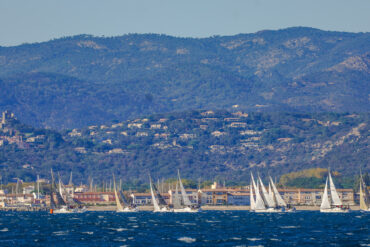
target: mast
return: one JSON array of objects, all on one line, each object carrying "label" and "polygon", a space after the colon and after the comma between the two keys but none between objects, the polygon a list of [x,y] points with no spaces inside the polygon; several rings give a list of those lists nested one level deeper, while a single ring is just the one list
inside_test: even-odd
[{"label": "mast", "polygon": [[37,199],[40,199],[40,194],[39,181],[39,175],[37,175]]}]

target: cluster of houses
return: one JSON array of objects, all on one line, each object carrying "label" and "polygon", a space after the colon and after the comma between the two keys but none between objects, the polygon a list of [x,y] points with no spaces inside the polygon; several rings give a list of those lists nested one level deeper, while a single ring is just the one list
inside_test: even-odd
[{"label": "cluster of houses", "polygon": [[[220,187],[215,183],[211,188],[193,189],[185,189],[192,203],[202,205],[225,205],[250,206],[250,195],[248,186],[240,188],[232,188]],[[40,195],[36,190],[34,186],[28,186],[23,189],[23,193],[7,193],[3,190],[0,190],[0,208],[15,206],[20,205],[32,207],[38,206],[45,207],[49,206],[50,202],[50,195]],[[109,189],[106,191],[97,191],[85,185],[76,186],[70,185],[65,185],[65,191],[71,195],[75,199],[83,204],[90,205],[106,205],[115,204],[115,197],[114,192]],[[294,205],[300,205],[317,206],[321,204],[321,200],[323,193],[323,189],[279,189],[279,192],[287,203]],[[130,192],[125,194],[131,199],[133,203],[139,206],[152,205],[151,193]],[[342,200],[344,205],[355,205],[357,197],[352,189],[337,189],[339,196]],[[175,193],[172,189],[167,192],[161,194],[167,203],[171,204]]]},{"label": "cluster of houses", "polygon": [[[162,118],[155,121],[152,121],[146,118],[113,124],[110,126],[105,125],[95,126],[89,126],[87,130],[91,138],[96,139],[105,144],[112,145],[112,149],[106,153],[111,154],[124,153],[125,151],[120,148],[113,148],[113,147],[116,142],[117,134],[123,136],[129,136],[142,137],[153,136],[156,141],[151,146],[161,149],[165,149],[179,146],[176,141],[189,141],[198,137],[195,133],[180,133],[176,134],[176,138],[171,134],[167,125],[169,118]],[[262,131],[248,130],[245,120],[249,115],[240,111],[231,113],[232,117],[217,118],[214,111],[205,111],[200,113],[201,118],[193,118],[192,120],[196,122],[197,128],[204,130],[209,129],[209,124],[218,121],[222,121],[226,124],[221,129],[215,130],[210,133],[212,136],[218,138],[222,136],[228,135],[227,128],[235,128],[240,129],[240,135],[245,137],[240,145],[245,146],[258,146],[259,141]],[[73,129],[68,134],[69,137],[80,137],[84,131],[77,129]],[[80,153],[87,153],[86,149],[78,146],[75,150]],[[210,145],[210,149],[214,152],[219,150]]]}]

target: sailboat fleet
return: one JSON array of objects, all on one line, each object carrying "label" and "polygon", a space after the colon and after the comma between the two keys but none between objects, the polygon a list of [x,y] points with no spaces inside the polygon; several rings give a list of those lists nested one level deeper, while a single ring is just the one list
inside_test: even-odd
[{"label": "sailboat fleet", "polygon": [[121,190],[119,191],[123,204],[123,205],[121,204],[120,199],[120,198],[117,192],[117,188],[114,175],[113,176],[114,191],[116,203],[116,212],[119,213],[125,213],[134,212],[138,212],[136,205],[132,204],[131,205],[129,204]]},{"label": "sailboat fleet", "polygon": [[285,203],[285,202],[279,193],[271,177],[269,175],[269,190],[267,191],[259,175],[256,183],[253,175],[251,172],[250,196],[250,204],[251,206],[249,211],[259,213],[288,212],[292,212],[296,210],[291,208]]},{"label": "sailboat fleet", "polygon": [[[52,169],[51,171],[52,181],[51,185],[50,198],[50,213],[55,214],[77,213],[82,213],[86,212],[86,207],[83,206],[77,201],[68,193],[67,192],[64,185],[61,180],[59,175],[58,188],[57,187],[54,179],[54,175]],[[56,196],[56,200],[54,200],[54,193]]]},{"label": "sailboat fleet", "polygon": [[[268,178],[268,187],[265,186],[259,174],[256,180],[251,172],[250,193],[250,211],[257,213],[294,212],[295,208],[286,203],[278,191],[274,182],[270,175]],[[172,197],[172,205],[168,204],[162,196],[149,175],[150,187],[150,191],[153,207],[153,212],[197,213],[201,211],[199,204],[192,203],[184,187],[178,170],[175,188]],[[87,210],[67,192],[65,187],[59,175],[58,186],[55,181],[53,171],[51,170],[52,180],[50,194],[50,212],[55,214],[62,213],[82,213]],[[332,177],[329,170],[326,180],[325,187],[320,208],[320,212],[325,213],[345,213],[349,212],[349,208],[344,206],[338,194]],[[113,184],[116,203],[116,212],[120,213],[127,212],[138,212],[138,208],[133,203],[129,203],[122,191],[117,189],[115,178],[113,174]],[[362,174],[360,174],[359,194],[360,194],[360,211],[370,212],[369,197],[369,193],[363,179]]]},{"label": "sailboat fleet", "polygon": [[[199,206],[192,203],[189,198],[182,183],[179,171],[178,172],[178,177],[177,177],[175,193],[173,196],[173,204],[171,208],[165,201],[160,194],[155,186],[152,182],[151,178],[149,175],[150,184],[150,188],[152,199],[152,201],[154,208],[153,212],[168,212],[183,213],[181,212],[188,213],[195,213],[200,211],[200,207]],[[179,186],[180,188],[181,193],[179,196]]]}]

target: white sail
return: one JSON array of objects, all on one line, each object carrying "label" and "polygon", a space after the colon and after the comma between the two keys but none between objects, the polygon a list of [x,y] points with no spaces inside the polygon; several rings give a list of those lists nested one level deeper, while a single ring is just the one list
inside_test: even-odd
[{"label": "white sail", "polygon": [[362,175],[361,173],[360,176],[360,192],[359,190],[360,196],[360,209],[363,210],[368,210],[369,207],[366,202],[367,197],[366,192],[366,186],[363,180]]},{"label": "white sail", "polygon": [[150,187],[152,199],[152,202],[154,207],[154,211],[160,211],[160,208],[156,199],[154,195],[152,184],[151,178],[150,180]]},{"label": "white sail", "polygon": [[255,201],[253,193],[252,185],[252,181],[250,184],[250,206],[251,210],[254,210],[255,208]]},{"label": "white sail", "polygon": [[266,208],[265,204],[260,194],[259,189],[259,183],[257,180],[256,192],[255,190],[256,196],[255,208],[253,209],[258,210],[265,210]]},{"label": "white sail", "polygon": [[263,199],[265,203],[268,208],[274,208],[276,206],[273,200],[272,201],[266,189],[263,184],[262,180],[261,180],[260,176],[258,176],[259,182],[261,186],[262,191]]},{"label": "white sail", "polygon": [[192,204],[189,199],[188,195],[187,195],[182,183],[180,176],[179,170],[178,172],[178,178],[181,191],[182,197],[182,201],[185,206],[191,206]]},{"label": "white sail", "polygon": [[272,186],[273,192],[274,190],[274,194],[276,201],[277,205],[281,207],[285,207],[287,206],[285,202],[279,193],[270,175],[269,179],[270,177],[270,182]]},{"label": "white sail", "polygon": [[275,197],[274,193],[275,194],[271,187],[271,183],[269,182],[268,190],[268,194],[270,198],[271,202],[273,202],[273,207],[276,207],[277,205],[275,198]]},{"label": "white sail", "polygon": [[253,185],[253,189],[256,190],[256,183],[254,179],[254,177],[251,171],[251,178]]},{"label": "white sail", "polygon": [[62,186],[60,178],[59,179],[59,190],[58,188],[59,192],[59,193],[63,199],[63,197]]},{"label": "white sail", "polygon": [[330,171],[329,172],[329,177],[330,187],[331,197],[333,204],[333,205],[338,206],[342,205],[342,202],[340,198],[339,197],[334,184],[331,176]]},{"label": "white sail", "polygon": [[328,183],[328,179],[326,179],[326,182],[324,192],[322,199],[322,203],[321,204],[320,209],[330,209],[331,207],[328,196],[328,191],[327,187]]},{"label": "white sail", "polygon": [[114,190],[116,202],[117,207],[117,211],[123,211],[123,208],[119,200],[119,198],[117,192],[115,180],[113,177],[114,181]]},{"label": "white sail", "polygon": [[178,209],[181,208],[181,204],[178,192],[178,183],[177,181],[176,186],[175,193],[173,197],[173,203],[174,209]]}]

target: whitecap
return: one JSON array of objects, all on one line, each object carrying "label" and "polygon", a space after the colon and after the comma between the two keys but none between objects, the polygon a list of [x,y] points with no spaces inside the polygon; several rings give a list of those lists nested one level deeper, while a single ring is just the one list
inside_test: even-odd
[{"label": "whitecap", "polygon": [[133,240],[135,238],[133,237],[128,237],[129,240]]},{"label": "whitecap", "polygon": [[362,218],[362,216],[354,216],[357,218]]},{"label": "whitecap", "polygon": [[279,239],[272,238],[269,240],[274,241],[282,241]]},{"label": "whitecap", "polygon": [[221,221],[216,221],[206,220],[206,222],[211,223],[217,223]]},{"label": "whitecap", "polygon": [[179,223],[182,225],[197,225],[194,223]]},{"label": "whitecap", "polygon": [[97,217],[101,219],[105,217],[100,215],[99,215],[99,216]]},{"label": "whitecap", "polygon": [[344,234],[349,235],[350,235],[350,236],[355,234],[351,232],[349,232]]},{"label": "whitecap", "polygon": [[125,228],[116,228],[118,229],[113,229],[116,230],[117,232],[126,231],[129,229]]},{"label": "whitecap", "polygon": [[119,238],[112,239],[115,241],[123,242],[128,241],[124,238],[119,237]]},{"label": "whitecap", "polygon": [[234,238],[231,238],[231,240],[241,240],[241,238],[236,237],[232,237]]},{"label": "whitecap", "polygon": [[53,232],[53,234],[58,236],[67,235],[68,233],[68,231],[56,231],[58,232]]},{"label": "whitecap", "polygon": [[280,228],[284,229],[288,229],[299,228],[299,226],[281,226]]},{"label": "whitecap", "polygon": [[6,232],[10,230],[8,228],[4,228],[0,230],[0,232]]},{"label": "whitecap", "polygon": [[247,238],[247,240],[252,241],[258,241],[262,239],[260,238]]},{"label": "whitecap", "polygon": [[93,235],[95,233],[93,232],[81,232],[84,234]]},{"label": "whitecap", "polygon": [[182,238],[178,238],[178,240],[186,243],[192,243],[196,241],[196,239],[188,237],[180,237]]}]

